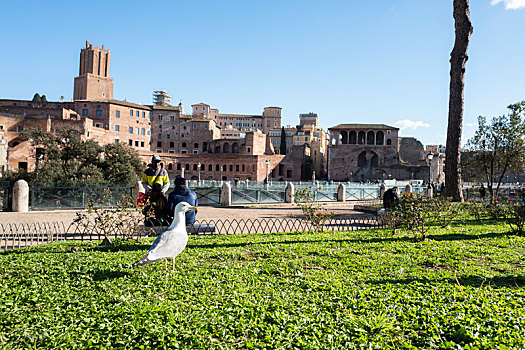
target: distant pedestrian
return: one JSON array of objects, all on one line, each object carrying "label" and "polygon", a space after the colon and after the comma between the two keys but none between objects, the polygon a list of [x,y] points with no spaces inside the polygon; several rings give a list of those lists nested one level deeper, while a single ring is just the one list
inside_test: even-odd
[{"label": "distant pedestrian", "polygon": [[[173,215],[176,205],[181,202],[186,202],[193,206],[197,207],[198,203],[197,196],[195,192],[187,187],[185,178],[178,176],[174,180],[175,186],[174,190],[169,194],[168,201],[168,210],[171,216]],[[192,225],[194,224],[197,211],[195,210],[191,210],[186,213],[186,225]]]},{"label": "distant pedestrian", "polygon": [[486,195],[486,190],[482,182],[480,189],[479,190],[479,191],[481,199],[484,199]]},{"label": "distant pedestrian", "polygon": [[399,201],[399,192],[398,187],[394,187],[390,189],[389,189],[384,193],[383,198],[383,205],[386,210],[389,210],[393,208]]}]

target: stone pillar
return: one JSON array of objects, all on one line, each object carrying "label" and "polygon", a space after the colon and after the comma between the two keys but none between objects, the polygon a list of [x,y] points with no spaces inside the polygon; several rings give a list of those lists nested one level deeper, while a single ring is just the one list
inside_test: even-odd
[{"label": "stone pillar", "polygon": [[293,184],[294,183],[288,183],[285,189],[285,202],[288,203],[294,203],[295,195],[295,188]]},{"label": "stone pillar", "polygon": [[383,199],[384,193],[385,193],[387,189],[385,184],[383,182],[380,186],[380,199]]},{"label": "stone pillar", "polygon": [[338,186],[337,191],[337,201],[341,202],[345,202],[346,200],[346,186],[342,183],[341,182]]},{"label": "stone pillar", "polygon": [[428,186],[427,189],[427,195],[429,198],[433,198],[433,190],[432,186]]},{"label": "stone pillar", "polygon": [[231,186],[229,182],[224,182],[222,186],[221,199],[220,201],[222,206],[231,206],[231,200],[232,196],[231,191]]},{"label": "stone pillar", "polygon": [[412,186],[410,183],[406,185],[405,189],[405,193],[412,193]]},{"label": "stone pillar", "polygon": [[15,182],[13,187],[12,204],[12,208],[13,212],[28,212],[29,208],[29,188],[28,183],[24,180],[19,180]]},{"label": "stone pillar", "polygon": [[145,193],[145,191],[141,181],[137,181],[133,188],[132,192],[132,196],[134,199],[135,201],[138,197],[139,193]]}]

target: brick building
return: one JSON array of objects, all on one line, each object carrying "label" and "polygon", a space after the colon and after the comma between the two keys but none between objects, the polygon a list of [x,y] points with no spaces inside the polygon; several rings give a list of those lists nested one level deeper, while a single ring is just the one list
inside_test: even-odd
[{"label": "brick building", "polygon": [[37,127],[50,132],[56,132],[62,128],[73,127],[83,129],[83,137],[94,139],[102,144],[123,143],[137,149],[144,159],[148,160],[152,153],[158,153],[165,157],[168,171],[171,177],[180,174],[183,168],[191,178],[198,176],[194,169],[200,161],[203,178],[262,181],[269,174],[271,179],[294,181],[307,178],[311,172],[310,148],[298,147],[294,152],[291,147],[288,155],[278,155],[269,135],[275,130],[281,131],[281,107],[264,107],[261,115],[222,114],[205,103],[192,104],[192,114],[184,115],[182,103],[175,107],[169,104],[171,97],[164,91],[154,91],[155,105],[150,106],[113,99],[113,80],[110,76],[110,51],[87,43],[80,53],[79,75],[74,78],[74,92],[72,101],[48,102],[0,99],[0,141],[7,145],[0,149],[0,166],[4,165],[3,170],[21,168],[34,170],[34,152],[29,143],[20,138],[20,133],[24,130]]},{"label": "brick building", "polygon": [[330,135],[330,141],[328,161],[328,175],[330,179],[341,181],[355,181],[396,179],[400,180],[419,179],[428,180],[430,176],[430,171],[425,159],[425,154],[422,143],[413,138],[400,138],[398,134],[400,129],[382,124],[340,124],[329,129]]}]

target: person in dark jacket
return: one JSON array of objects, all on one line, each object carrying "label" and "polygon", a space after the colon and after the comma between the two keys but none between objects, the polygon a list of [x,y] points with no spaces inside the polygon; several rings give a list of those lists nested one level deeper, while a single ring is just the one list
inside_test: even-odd
[{"label": "person in dark jacket", "polygon": [[399,202],[399,191],[397,186],[385,191],[385,192],[383,196],[383,204],[385,209],[390,210]]},{"label": "person in dark jacket", "polygon": [[[198,203],[197,196],[195,192],[187,187],[185,178],[177,176],[174,182],[175,186],[174,190],[169,194],[168,201],[168,208],[169,212],[173,217],[174,210],[176,205],[181,202],[186,202],[193,206],[197,207]],[[195,209],[190,211],[186,212],[186,225],[193,225],[195,221],[195,217],[197,212]]]}]

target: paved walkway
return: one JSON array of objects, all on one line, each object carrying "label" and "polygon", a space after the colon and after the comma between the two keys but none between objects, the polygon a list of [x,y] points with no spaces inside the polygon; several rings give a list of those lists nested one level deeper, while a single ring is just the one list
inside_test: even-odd
[{"label": "paved walkway", "polygon": [[[210,207],[206,206],[200,207],[197,216],[197,220],[236,219],[284,218],[302,215],[301,209],[294,205],[290,204],[265,204],[267,205],[259,204],[258,205],[225,207]],[[0,212],[0,223],[22,223],[45,222],[53,222],[60,221],[68,225],[76,218],[76,214],[79,210],[49,210],[47,211],[31,211],[26,213]],[[353,210],[354,203],[339,203],[327,203],[325,207],[328,210],[333,212],[337,216],[355,216],[364,214]]]}]

